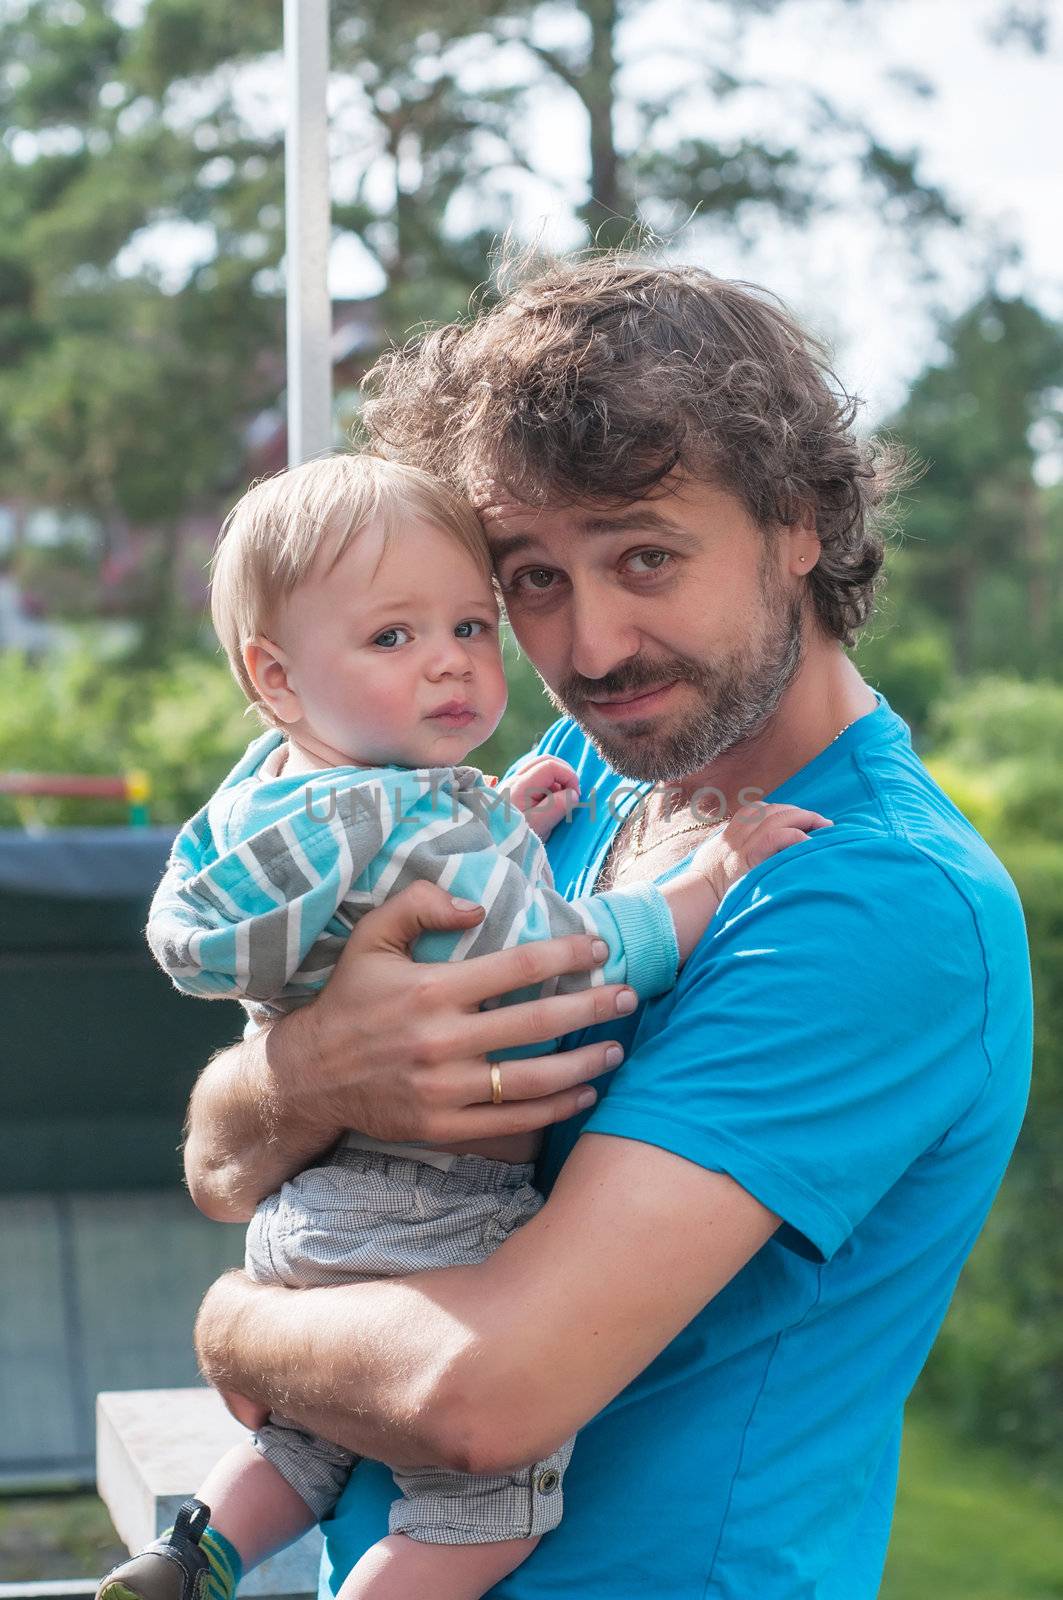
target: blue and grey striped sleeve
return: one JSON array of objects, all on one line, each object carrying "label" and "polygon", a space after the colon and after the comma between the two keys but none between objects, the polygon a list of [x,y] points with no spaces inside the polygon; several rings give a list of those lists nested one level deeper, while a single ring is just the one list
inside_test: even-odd
[{"label": "blue and grey striped sleeve", "polygon": [[468,846],[457,851],[448,835],[423,835],[409,859],[409,875],[433,879],[454,894],[485,906],[484,920],[459,936],[429,933],[419,939],[414,952],[418,959],[457,959],[575,933],[589,933],[602,937],[610,952],[603,968],[593,973],[571,973],[555,981],[557,992],[569,992],[604,983],[628,983],[643,1000],[664,992],[674,984],[678,967],[678,951],[671,913],[660,891],[650,883],[569,901],[556,891],[543,845],[502,791],[480,784],[462,788],[455,796],[468,838]]},{"label": "blue and grey striped sleeve", "polygon": [[218,848],[203,812],[183,829],[151,908],[147,938],[158,961],[182,991],[200,996],[241,998],[287,1009],[313,996],[329,977],[345,939],[359,917],[419,878],[435,882],[451,893],[484,905],[484,919],[465,933],[431,933],[420,936],[412,952],[418,960],[455,960],[566,934],[588,932],[602,936],[610,952],[606,964],[593,974],[569,974],[552,986],[565,991],[611,982],[628,982],[643,999],[665,991],[674,981],[679,959],[671,916],[660,892],[645,885],[569,902],[554,890],[543,846],[518,812],[469,768],[390,774],[318,794],[281,807],[267,805],[271,785],[260,786],[271,820],[228,848]]},{"label": "blue and grey striped sleeve", "polygon": [[[265,825],[249,829],[246,838],[220,846],[210,829],[209,807],[182,828],[150,910],[146,937],[157,960],[181,991],[207,998],[223,997],[296,1004],[321,989],[357,916],[377,902],[362,882],[367,866],[377,857],[394,826],[396,795],[381,781],[339,790],[321,785],[263,785],[257,813]],[[273,788],[281,790],[285,804],[270,799]]]}]

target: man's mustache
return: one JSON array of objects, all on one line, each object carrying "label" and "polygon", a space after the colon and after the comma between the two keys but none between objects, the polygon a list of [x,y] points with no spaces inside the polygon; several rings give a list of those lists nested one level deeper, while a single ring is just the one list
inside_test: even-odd
[{"label": "man's mustache", "polygon": [[633,694],[657,687],[667,682],[678,681],[704,686],[708,676],[702,665],[680,657],[672,657],[665,661],[649,662],[634,658],[621,664],[613,671],[597,679],[589,679],[572,673],[560,683],[558,694],[567,704],[582,703],[596,699]]}]

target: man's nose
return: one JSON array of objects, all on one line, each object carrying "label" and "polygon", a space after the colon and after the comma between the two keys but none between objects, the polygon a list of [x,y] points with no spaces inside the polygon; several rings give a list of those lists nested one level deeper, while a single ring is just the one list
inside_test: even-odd
[{"label": "man's nose", "polygon": [[600,679],[639,652],[639,633],[623,607],[615,602],[611,604],[601,596],[591,595],[579,601],[574,600],[571,609],[571,669],[586,679]]}]

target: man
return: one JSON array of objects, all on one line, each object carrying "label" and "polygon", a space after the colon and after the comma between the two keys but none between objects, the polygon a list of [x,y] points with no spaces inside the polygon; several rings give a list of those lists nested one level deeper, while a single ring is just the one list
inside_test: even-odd
[{"label": "man", "polygon": [[[661,875],[686,857],[711,822],[755,793],[816,808],[835,824],[755,870],[732,889],[674,991],[631,1017],[633,999],[608,988],[480,1014],[486,998],[594,961],[584,941],[563,941],[434,969],[408,964],[404,950],[422,926],[458,927],[476,917],[425,883],[363,920],[320,1001],[207,1067],[191,1104],[186,1168],[192,1193],[207,1214],[234,1220],[352,1125],[385,1139],[463,1140],[553,1124],[540,1168],[547,1206],[481,1267],[294,1295],[229,1276],[207,1295],[197,1335],[204,1370],[248,1420],[270,1405],[369,1457],[493,1472],[543,1457],[578,1428],[562,1524],[495,1593],[510,1600],[542,1596],[869,1600],[878,1592],[894,1498],[902,1411],[1003,1172],[1025,1106],[1031,1046],[1029,970],[1021,911],[1007,875],[917,762],[905,727],[844,654],[870,612],[883,546],[875,526],[895,465],[853,440],[852,413],[815,346],[765,297],[698,272],[601,258],[554,268],[466,326],[448,328],[383,361],[367,423],[381,445],[456,481],[479,501],[513,628],[564,713],[539,746],[576,765],[586,806],[550,840],[556,882],[567,893]],[[327,1533],[332,1588],[385,1528],[392,1478],[370,1461],[358,1469]],[[487,1051],[587,1028],[573,1051],[503,1066],[504,1103],[493,1105]],[[618,1043],[627,1058],[586,1100]]]}]

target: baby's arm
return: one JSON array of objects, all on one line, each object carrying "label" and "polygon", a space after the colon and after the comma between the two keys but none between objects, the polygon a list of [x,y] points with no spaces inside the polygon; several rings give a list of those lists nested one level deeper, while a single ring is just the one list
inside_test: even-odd
[{"label": "baby's arm", "polygon": [[[484,919],[460,936],[425,934],[414,949],[419,959],[440,960],[484,954],[511,946],[576,933],[598,933],[609,953],[599,972],[571,974],[557,983],[567,993],[599,983],[628,983],[643,1000],[664,992],[674,983],[677,971],[701,936],[727,888],[756,862],[804,836],[802,828],[822,825],[823,818],[791,808],[759,806],[753,823],[744,814],[698,852],[690,868],[660,889],[648,881],[569,901],[555,891],[544,850],[502,793],[474,789],[459,796],[469,809],[462,831],[463,853],[457,855],[445,832],[432,835],[428,830],[406,857],[406,871],[443,883],[451,893],[484,906]],[[473,813],[479,818],[480,841],[473,836]]]},{"label": "baby's arm", "polygon": [[[342,905],[346,921],[375,904],[372,893],[357,894],[352,888],[383,847],[402,804],[386,783],[359,785],[330,783],[327,774],[318,785],[310,781],[291,796],[290,808],[251,835],[224,847],[210,835],[207,807],[181,829],[148,914],[147,940],[158,962],[181,991],[204,998],[232,998],[277,1003],[285,1010],[308,1000],[324,985],[338,954],[344,923],[335,920]],[[302,968],[315,944],[323,958]],[[322,951],[323,936],[330,936],[331,950]]]},{"label": "baby's arm", "polygon": [[769,806],[757,807],[753,824],[738,817],[700,850],[690,868],[662,889],[643,883],[570,902],[554,890],[543,847],[513,808],[512,795],[486,789],[426,791],[423,779],[404,773],[388,784],[352,786],[332,809],[324,800],[294,810],[228,851],[202,851],[200,817],[183,829],[151,909],[147,934],[155,956],[181,990],[207,997],[242,997],[290,1006],[311,997],[324,985],[338,952],[337,912],[347,924],[418,877],[439,883],[453,894],[484,905],[484,919],[463,935],[426,934],[415,948],[419,960],[448,960],[573,933],[598,933],[609,950],[604,968],[559,979],[563,992],[603,983],[629,983],[643,999],[666,991],[707,925],[724,892],[750,865],[803,836],[799,829],[824,823],[816,814]]},{"label": "baby's arm", "polygon": [[[701,846],[687,871],[664,886],[662,892],[674,922],[680,965],[687,957],[704,932],[726,890],[758,862],[807,836],[807,831],[829,824],[818,813],[759,803],[741,811]],[[506,788],[511,802],[541,839],[548,838],[559,821],[569,816],[579,796],[579,777],[569,763],[552,756],[537,756],[523,764]]]}]

